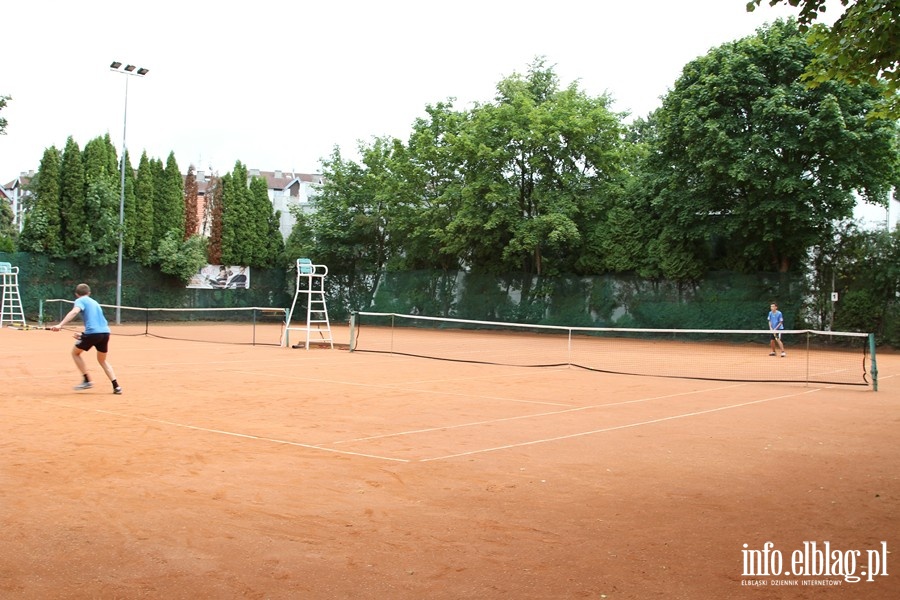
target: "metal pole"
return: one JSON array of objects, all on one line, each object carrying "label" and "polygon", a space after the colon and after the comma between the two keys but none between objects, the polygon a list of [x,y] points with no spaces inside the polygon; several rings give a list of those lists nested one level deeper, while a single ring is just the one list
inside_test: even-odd
[{"label": "metal pole", "polygon": [[126,159],[126,141],[127,119],[128,87],[129,78],[125,76],[125,93],[123,127],[123,135],[121,165],[119,219],[118,245],[117,266],[116,299],[116,325],[121,324],[122,281],[123,246],[124,226],[125,179]]},{"label": "metal pole", "polygon": [[126,75],[125,87],[122,152],[120,168],[121,175],[120,182],[119,226],[118,239],[117,270],[116,295],[116,324],[121,324],[122,286],[122,273],[124,226],[125,182],[126,157],[127,151],[126,138],[128,94],[128,76],[144,76],[150,71],[144,67],[139,68],[131,64],[125,65],[115,60],[110,66],[110,70]]}]

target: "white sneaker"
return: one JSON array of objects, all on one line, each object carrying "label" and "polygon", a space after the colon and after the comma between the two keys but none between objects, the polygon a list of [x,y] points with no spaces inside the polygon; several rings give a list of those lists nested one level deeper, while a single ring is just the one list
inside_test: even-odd
[{"label": "white sneaker", "polygon": [[786,357],[786,353],[784,352],[782,352],[781,355],[781,357]]},{"label": "white sneaker", "polygon": [[93,383],[89,381],[86,381],[74,386],[73,390],[85,390],[90,389],[93,387]]}]

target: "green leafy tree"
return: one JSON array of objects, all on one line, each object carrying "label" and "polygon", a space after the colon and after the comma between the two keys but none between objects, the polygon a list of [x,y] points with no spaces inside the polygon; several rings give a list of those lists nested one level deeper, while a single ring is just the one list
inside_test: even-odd
[{"label": "green leafy tree", "polygon": [[269,215],[267,245],[267,253],[265,261],[260,265],[266,267],[275,267],[283,263],[285,254],[285,241],[280,229],[281,217],[281,211],[274,211]]},{"label": "green leafy tree", "polygon": [[180,239],[185,237],[185,214],[184,181],[173,152],[170,152],[163,170],[162,182],[162,199],[161,204],[164,208],[164,216],[156,216],[156,223],[161,228],[162,238],[174,231]]},{"label": "green leafy tree", "polygon": [[[115,262],[118,252],[118,204],[119,196],[117,186],[107,178],[98,177],[93,180],[85,194],[84,208],[85,226],[78,235],[76,248],[68,254],[81,263],[92,266],[103,265]],[[77,235],[73,232],[67,235]]]},{"label": "green leafy tree", "polygon": [[[893,231],[860,229],[853,221],[845,220],[837,225],[835,235],[811,249],[810,293],[805,307],[807,326],[814,328],[876,333],[879,343],[897,344],[900,340],[900,277],[900,228]],[[831,300],[831,292],[838,292],[838,302]]]},{"label": "green leafy tree", "polygon": [[538,274],[573,270],[585,248],[585,226],[605,213],[620,182],[627,155],[621,116],[609,111],[609,97],[588,97],[575,83],[561,90],[555,72],[540,59],[535,60],[526,76],[514,75],[500,82],[495,102],[476,107],[460,138],[466,156],[464,164],[465,181],[460,206],[449,227],[457,251],[472,268],[499,271],[515,270]]},{"label": "green leafy tree", "polygon": [[224,264],[252,266],[256,224],[253,221],[253,206],[248,187],[248,171],[242,163],[237,162],[232,172],[222,177],[222,260]]},{"label": "green leafy tree", "polygon": [[286,255],[292,262],[300,257],[309,257],[317,264],[326,264],[337,288],[345,290],[346,296],[342,301],[346,306],[369,307],[382,273],[392,253],[387,232],[388,207],[385,202],[386,188],[380,184],[387,177],[383,167],[388,163],[392,141],[377,138],[370,147],[359,146],[363,164],[343,159],[338,148],[323,163],[323,185],[316,196],[311,199],[311,212],[295,209],[296,224],[286,243]]},{"label": "green leafy tree", "polygon": [[[689,63],[661,106],[652,116],[655,135],[642,175],[653,188],[643,209],[658,219],[662,252],[657,255],[685,274],[696,271],[697,266],[748,271],[767,270],[788,271],[805,259],[807,250],[832,232],[832,222],[850,216],[857,200],[854,192],[873,203],[883,203],[898,173],[897,123],[885,120],[866,120],[865,115],[879,96],[874,87],[830,82],[810,90],[798,81],[812,58],[812,52],[792,20],[760,29],[755,36],[724,45]],[[693,266],[685,262],[693,254]]]},{"label": "green leafy tree", "polygon": [[389,234],[400,251],[390,256],[389,265],[395,269],[430,269],[453,270],[462,266],[458,255],[452,251],[447,229],[459,208],[465,183],[460,168],[464,161],[461,144],[456,143],[468,119],[468,113],[454,110],[452,100],[426,106],[427,118],[416,118],[407,146],[395,141],[392,146],[389,176],[383,178],[392,206],[388,222]]},{"label": "green leafy tree", "polygon": [[[630,156],[620,115],[610,112],[608,97],[590,98],[574,85],[560,90],[555,72],[538,58],[526,77],[515,75],[500,82],[496,101],[465,111],[454,111],[451,101],[427,107],[428,117],[416,120],[407,146],[395,139],[380,138],[360,147],[361,165],[343,159],[337,149],[323,167],[325,184],[314,203],[314,213],[298,222],[298,227],[312,230],[316,257],[326,257],[332,270],[347,273],[359,268],[375,274],[384,269],[436,268],[453,269],[463,266],[486,272],[556,273],[588,266],[580,260],[587,250],[586,233],[614,202],[628,176],[625,167]],[[293,240],[287,246],[294,252]]]},{"label": "green leafy tree", "polygon": [[154,217],[156,193],[155,192],[156,180],[152,163],[145,151],[140,158],[135,185],[135,204],[133,229],[128,229],[133,232],[134,242],[131,257],[147,267],[152,264],[154,250],[157,246],[154,242]]},{"label": "green leafy tree", "polygon": [[18,233],[15,223],[14,215],[10,204],[5,201],[0,201],[0,252],[12,252],[15,250]]},{"label": "green leafy tree", "polygon": [[808,65],[801,78],[813,87],[832,80],[853,84],[864,83],[878,87],[881,81],[885,82],[882,102],[876,105],[872,113],[873,117],[900,119],[900,4],[894,0],[839,0],[844,11],[831,28],[816,22],[821,13],[825,13],[827,4],[835,5],[837,0],[751,0],[747,5],[747,11],[753,11],[765,1],[771,6],[784,3],[800,8],[799,20],[801,32],[809,31],[809,39],[816,52],[816,57]]},{"label": "green leafy tree", "polygon": [[190,165],[184,181],[184,219],[185,239],[198,233],[200,228],[200,217],[198,211],[198,191],[199,187],[196,177],[194,166]]},{"label": "green leafy tree", "polygon": [[63,248],[67,255],[73,256],[79,253],[78,246],[82,239],[87,228],[87,216],[85,190],[85,175],[81,152],[75,140],[70,136],[63,151],[60,172],[60,203],[63,240]]},{"label": "green leafy tree", "polygon": [[206,263],[206,241],[202,236],[195,234],[184,240],[174,228],[168,232],[161,241],[157,250],[160,268],[163,273],[172,275],[187,283]]},{"label": "green leafy tree", "polygon": [[82,162],[84,170],[85,191],[99,179],[103,179],[112,184],[118,186],[119,174],[115,149],[112,145],[108,134],[104,137],[94,138],[86,144],[82,153]]},{"label": "green leafy tree", "polygon": [[363,157],[363,165],[343,159],[337,149],[323,164],[324,185],[312,202],[313,210],[301,227],[308,223],[315,233],[315,261],[328,264],[330,270],[341,273],[352,273],[356,272],[377,273],[384,268],[390,255],[386,226],[388,215],[379,183],[385,173],[383,169],[392,145],[389,140],[377,139],[368,147],[361,147],[360,152]]},{"label": "green leafy tree", "polygon": [[315,233],[310,213],[297,206],[291,206],[290,210],[295,219],[295,223],[289,235],[284,243],[284,253],[286,264],[289,268],[293,268],[297,258],[315,256]]},{"label": "green leafy tree", "polygon": [[171,219],[168,213],[170,206],[167,190],[167,184],[164,165],[160,159],[151,158],[149,162],[153,185],[153,210],[152,241],[151,245],[154,252],[158,247],[160,242],[167,232]]},{"label": "green leafy tree", "polygon": [[[0,135],[5,135],[8,122],[6,118],[0,116]],[[0,110],[6,107],[9,100],[11,100],[11,96],[0,96]]]},{"label": "green leafy tree", "polygon": [[[268,196],[268,185],[264,177],[252,177],[249,186],[248,195],[250,204],[248,208],[252,216],[246,224],[251,262],[242,264],[261,267],[268,266],[273,266],[276,255],[274,247],[270,242],[271,238],[271,227],[274,214],[273,206]],[[280,233],[276,233],[277,238],[281,237]]]},{"label": "green leafy tree", "polygon": [[18,242],[18,247],[21,251],[45,253],[55,257],[63,257],[63,237],[60,198],[60,183],[61,154],[54,146],[45,150],[37,173],[32,183],[32,189],[35,199],[32,209],[26,213],[23,230]]},{"label": "green leafy tree", "polygon": [[[125,188],[123,218],[123,249],[126,256],[135,257],[136,253],[135,249],[138,237],[138,206],[135,189],[135,173],[131,165],[130,156],[126,150],[124,161],[124,175]],[[121,185],[122,176],[120,171],[117,185]],[[119,169],[123,168],[120,163]]]}]

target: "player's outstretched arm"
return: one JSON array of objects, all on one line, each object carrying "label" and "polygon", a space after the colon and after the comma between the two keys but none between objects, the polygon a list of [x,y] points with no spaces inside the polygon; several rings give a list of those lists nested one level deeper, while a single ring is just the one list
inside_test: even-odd
[{"label": "player's outstretched arm", "polygon": [[55,331],[61,331],[62,327],[73,319],[81,312],[80,308],[76,306],[71,309],[63,318],[58,325],[52,326],[51,325],[50,330]]}]

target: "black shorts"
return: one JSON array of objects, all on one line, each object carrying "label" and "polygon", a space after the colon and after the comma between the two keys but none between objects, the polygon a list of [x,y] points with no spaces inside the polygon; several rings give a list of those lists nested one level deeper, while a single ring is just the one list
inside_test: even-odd
[{"label": "black shorts", "polygon": [[107,353],[110,334],[108,333],[95,333],[93,334],[82,334],[81,338],[74,346],[84,351],[88,351],[95,346],[98,352]]}]

